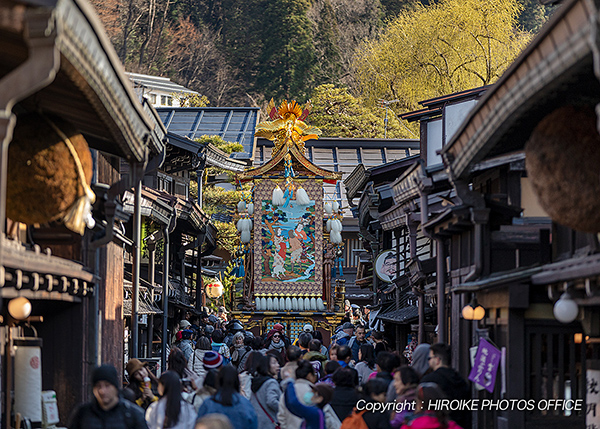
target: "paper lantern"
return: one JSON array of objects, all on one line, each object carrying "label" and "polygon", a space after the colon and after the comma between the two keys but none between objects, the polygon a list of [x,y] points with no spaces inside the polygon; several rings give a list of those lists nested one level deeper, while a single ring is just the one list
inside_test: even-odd
[{"label": "paper lantern", "polygon": [[223,285],[220,280],[216,279],[215,279],[205,286],[205,291],[207,296],[212,299],[216,299],[222,296],[223,292]]}]

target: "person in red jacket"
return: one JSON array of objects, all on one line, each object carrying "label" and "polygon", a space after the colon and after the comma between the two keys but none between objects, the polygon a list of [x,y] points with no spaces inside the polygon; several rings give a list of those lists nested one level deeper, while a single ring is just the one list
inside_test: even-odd
[{"label": "person in red jacket", "polygon": [[439,386],[434,383],[427,382],[419,385],[417,390],[416,411],[412,419],[402,426],[401,429],[463,429],[458,424],[448,418],[447,412],[438,410],[433,411],[435,407],[432,402],[447,398]]}]

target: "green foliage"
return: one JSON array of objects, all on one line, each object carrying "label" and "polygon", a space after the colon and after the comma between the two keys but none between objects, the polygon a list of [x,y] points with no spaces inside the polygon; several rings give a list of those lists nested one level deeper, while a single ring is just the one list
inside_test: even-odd
[{"label": "green foliage", "polygon": [[[143,2],[136,0],[92,0],[121,60],[129,71],[165,76],[206,96],[214,106],[235,105],[264,105],[271,97],[305,99],[318,86],[325,83],[349,87],[372,107],[376,98],[392,99],[403,97],[404,110],[415,107],[411,100],[428,98],[432,94],[447,93],[454,88],[480,85],[481,79],[459,79],[455,72],[452,78],[453,85],[441,85],[440,79],[422,78],[421,68],[430,73],[439,63],[422,60],[435,48],[453,64],[440,42],[452,42],[452,38],[439,37],[441,33],[458,35],[472,28],[478,37],[483,34],[479,30],[493,29],[496,42],[502,44],[509,38],[519,38],[517,28],[536,32],[555,8],[539,5],[537,0],[493,0],[476,2],[472,0],[336,0],[175,0],[164,2]],[[405,20],[406,39],[413,40],[412,44],[403,42],[389,51],[394,63],[406,64],[406,57],[413,55],[420,66],[404,67],[393,80],[386,76],[389,64],[372,63],[370,75],[364,71],[364,65],[352,67],[356,49],[360,46],[359,60],[386,40],[398,25],[397,20]],[[420,24],[423,10],[447,10],[450,3],[455,4],[455,14],[439,15]],[[499,27],[489,16],[504,16],[508,2],[517,6],[509,13],[512,26]],[[503,64],[513,56],[503,54],[494,47],[492,58]],[[375,98],[365,86],[370,80],[377,89]],[[188,105],[202,106],[205,101],[191,99]],[[482,79],[493,81],[496,71],[491,69],[491,78]],[[432,80],[435,91],[426,84]],[[407,76],[406,83],[401,82],[402,76]]]},{"label": "green foliage", "polygon": [[[324,136],[366,138],[384,138],[384,131],[385,109],[364,107],[358,99],[349,94],[347,89],[335,87],[329,83],[316,88],[312,97],[313,108],[309,117],[311,124],[321,129]],[[418,134],[418,130],[410,130],[402,126],[393,111],[389,110],[388,117],[387,138],[414,138]]]},{"label": "green foliage", "polygon": [[[203,199],[203,210],[209,216],[224,212],[231,215],[235,214],[235,208],[242,195],[241,191],[233,190],[228,190],[210,183],[204,183],[202,195]],[[239,243],[239,235],[234,222],[226,223],[212,220],[217,230],[217,237],[218,247],[233,255]],[[243,151],[243,146],[236,142],[227,142],[222,137],[215,135],[203,135],[195,141],[204,144],[212,144],[219,149],[228,154]],[[214,167],[207,167],[205,173],[208,177],[228,173],[229,182],[233,182],[233,175],[228,171]],[[197,179],[194,173],[191,178],[190,194],[193,198],[197,198]]]},{"label": "green foliage", "polygon": [[172,93],[172,97],[178,101],[181,107],[206,107],[210,104],[209,100],[206,96],[198,94],[188,93]]},{"label": "green foliage", "polygon": [[236,228],[234,222],[226,223],[215,221],[212,222],[216,227],[218,231],[217,237],[218,247],[226,251],[231,255],[234,255],[236,250],[240,243],[240,235]]},{"label": "green foliage", "polygon": [[399,99],[399,108],[406,111],[418,109],[417,101],[491,83],[496,80],[520,52],[530,38],[529,34],[518,30],[517,21],[522,5],[516,0],[445,0],[427,7],[417,3],[409,10],[402,11],[376,40],[366,41],[360,48],[354,65],[360,93],[367,105],[374,106],[378,99]]}]

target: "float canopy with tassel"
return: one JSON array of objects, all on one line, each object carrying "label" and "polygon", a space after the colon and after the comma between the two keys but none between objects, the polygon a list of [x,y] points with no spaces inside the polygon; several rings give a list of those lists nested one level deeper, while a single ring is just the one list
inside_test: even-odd
[{"label": "float canopy with tassel", "polygon": [[239,215],[251,217],[254,221],[250,231],[244,222],[240,221],[238,228],[242,243],[250,243],[248,255],[249,260],[246,276],[247,296],[258,312],[291,310],[290,306],[298,310],[306,305],[308,311],[317,305],[310,304],[318,298],[330,307],[333,299],[331,282],[324,270],[324,254],[327,247],[325,225],[327,219],[332,218],[328,225],[336,231],[329,235],[329,241],[341,242],[341,222],[333,227],[334,220],[333,207],[329,203],[329,216],[323,214],[324,183],[335,184],[343,178],[341,173],[326,170],[312,163],[305,155],[305,143],[320,136],[320,130],[304,122],[308,116],[311,108],[308,102],[303,108],[295,101],[284,101],[277,106],[272,99],[268,107],[269,119],[257,125],[255,135],[273,141],[274,147],[270,159],[262,166],[239,173],[237,179],[240,183],[253,182],[252,208],[246,200],[247,213]]}]

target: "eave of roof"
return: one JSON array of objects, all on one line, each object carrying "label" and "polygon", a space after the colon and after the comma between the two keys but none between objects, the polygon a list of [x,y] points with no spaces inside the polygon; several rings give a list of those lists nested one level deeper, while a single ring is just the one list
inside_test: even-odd
[{"label": "eave of roof", "polygon": [[[52,28],[57,33],[53,44],[60,54],[58,71],[54,79],[46,87],[19,103],[25,110],[39,110],[57,115],[72,123],[86,135],[90,146],[122,157],[130,161],[143,162],[147,156],[149,138],[154,138],[154,124],[135,94],[115,52],[92,6],[86,0],[62,0],[40,6],[40,2],[13,2],[8,0],[0,13],[4,14],[12,8],[25,3],[28,11],[35,11],[41,20],[44,13],[49,13],[46,28]],[[10,27],[6,28],[6,24],[0,24],[0,29],[12,33],[13,38],[3,37],[0,43],[0,52],[4,60],[0,70],[10,66],[15,54],[27,42],[28,32],[24,31],[27,26],[28,13],[20,16],[23,31],[15,33],[13,26],[18,25],[15,21],[17,15],[12,15]],[[154,141],[148,149],[160,152],[164,147],[162,141]],[[49,42],[52,35],[44,33]]]},{"label": "eave of roof", "polygon": [[454,179],[467,178],[472,165],[480,161],[502,142],[511,142],[502,149],[510,151],[521,149],[534,125],[553,107],[555,102],[564,102],[565,97],[573,92],[574,83],[581,85],[575,95],[576,99],[579,94],[589,96],[593,85],[599,85],[594,73],[592,60],[597,54],[589,41],[597,41],[592,35],[598,31],[598,21],[589,19],[590,16],[597,16],[598,11],[592,2],[581,0],[571,0],[556,11],[534,39],[501,77],[486,93],[472,110],[450,141],[441,151],[445,164],[449,166]]},{"label": "eave of roof", "polygon": [[[369,138],[356,138],[334,137],[319,137],[319,139],[309,140],[305,142],[305,147],[332,148],[357,148],[362,147],[372,149],[378,148],[401,149],[420,149],[420,141],[417,139],[391,139]],[[257,146],[261,146],[274,147],[273,142],[265,138],[259,137],[257,140]]]}]

